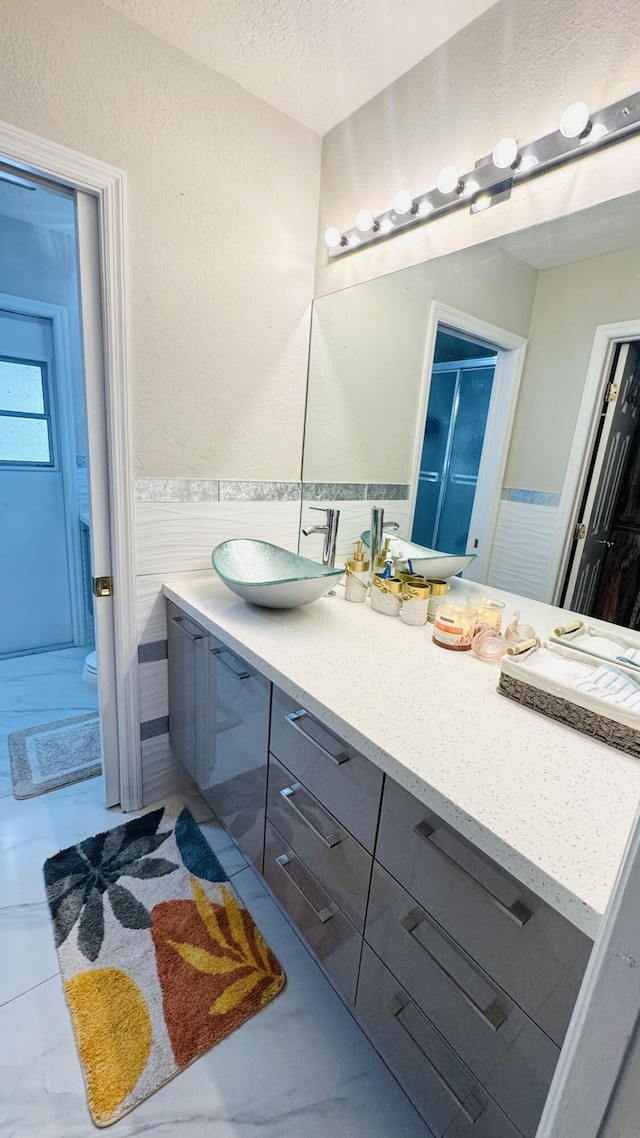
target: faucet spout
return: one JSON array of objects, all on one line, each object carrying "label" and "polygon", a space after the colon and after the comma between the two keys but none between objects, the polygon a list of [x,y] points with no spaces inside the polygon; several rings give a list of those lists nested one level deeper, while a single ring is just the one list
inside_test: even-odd
[{"label": "faucet spout", "polygon": [[324,534],[322,565],[332,568],[335,566],[335,560],[338,526],[340,511],[332,508],[310,507],[312,509],[319,510],[327,515],[325,525],[310,525],[302,528],[302,534],[307,537],[316,534]]}]

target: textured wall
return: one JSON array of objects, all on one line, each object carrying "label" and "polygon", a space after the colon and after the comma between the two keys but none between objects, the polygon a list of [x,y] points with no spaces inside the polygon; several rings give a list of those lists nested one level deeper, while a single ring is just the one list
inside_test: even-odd
[{"label": "textured wall", "polygon": [[472,216],[462,210],[415,231],[328,265],[322,235],[327,226],[352,227],[357,210],[367,205],[375,214],[388,207],[395,191],[403,187],[416,194],[433,186],[440,168],[450,162],[467,171],[479,157],[490,153],[497,139],[509,133],[527,141],[556,128],[562,108],[575,99],[584,99],[597,108],[637,90],[640,35],[637,0],[618,0],[604,5],[601,0],[503,0],[324,137],[316,291],[317,295],[458,249],[637,189],[640,160],[640,138],[517,187],[509,203]]},{"label": "textured wall", "polygon": [[320,298],[314,302],[303,474],[304,481],[408,483],[411,479],[421,394],[423,386],[426,333],[432,302],[436,300],[522,336],[527,337],[538,273],[533,268],[490,244],[439,259]]},{"label": "textured wall", "polygon": [[[597,325],[640,319],[640,247],[636,247],[540,272],[533,311],[527,353],[505,477],[505,485],[549,492],[560,492],[563,485]],[[639,233],[629,235],[631,240],[639,240]]]},{"label": "textured wall", "polygon": [[136,472],[143,475],[273,479],[299,479],[310,299],[312,291],[319,174],[320,140],[311,132],[95,0],[0,0],[0,118],[128,171],[131,349],[135,423]]}]

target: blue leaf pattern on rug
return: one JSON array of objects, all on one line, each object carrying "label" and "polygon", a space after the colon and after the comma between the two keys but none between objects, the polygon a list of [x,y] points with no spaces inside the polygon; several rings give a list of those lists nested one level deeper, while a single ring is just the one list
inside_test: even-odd
[{"label": "blue leaf pattern on rug", "polygon": [[185,807],[179,816],[175,826],[175,837],[178,848],[187,869],[195,876],[211,882],[223,882],[227,881],[227,875],[209,845],[189,811]]}]

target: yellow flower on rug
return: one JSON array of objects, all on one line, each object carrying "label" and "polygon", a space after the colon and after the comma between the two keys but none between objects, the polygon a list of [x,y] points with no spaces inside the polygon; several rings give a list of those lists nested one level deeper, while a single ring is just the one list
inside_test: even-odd
[{"label": "yellow flower on rug", "polygon": [[272,1000],[285,983],[284,973],[246,909],[240,904],[219,863],[187,809],[182,811],[173,828],[159,809],[60,852],[45,863],[44,876],[62,976],[84,1074],[90,1111],[97,1126],[106,1126],[118,1120]]}]

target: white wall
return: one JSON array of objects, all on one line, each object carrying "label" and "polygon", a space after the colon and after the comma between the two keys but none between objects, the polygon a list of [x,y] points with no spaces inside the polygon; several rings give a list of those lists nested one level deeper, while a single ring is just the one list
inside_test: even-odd
[{"label": "white wall", "polygon": [[0,118],[128,171],[131,344],[137,474],[274,479],[299,479],[304,408],[309,312],[315,254],[320,148],[318,136],[95,0],[0,0]]},{"label": "white wall", "polygon": [[[505,479],[506,486],[561,493],[597,325],[640,318],[640,249],[637,245],[627,249],[540,272],[529,334],[529,343]],[[638,240],[640,232],[629,233],[630,240]]]},{"label": "white wall", "polygon": [[509,202],[471,217],[464,209],[405,235],[328,264],[322,236],[327,226],[352,227],[357,211],[365,205],[377,214],[387,207],[398,188],[417,194],[434,186],[438,170],[450,162],[467,171],[507,133],[527,142],[556,128],[561,111],[574,99],[584,99],[596,108],[637,91],[640,24],[636,0],[536,0],[503,0],[324,137],[316,289],[319,295],[543,221],[638,189],[640,161],[640,139],[631,140],[517,187]]},{"label": "white wall", "polygon": [[303,474],[304,482],[353,482],[410,483],[419,407],[423,382],[426,332],[432,302],[436,300],[524,337],[528,335],[537,279],[536,270],[490,244],[439,259],[317,299],[314,304]]}]

